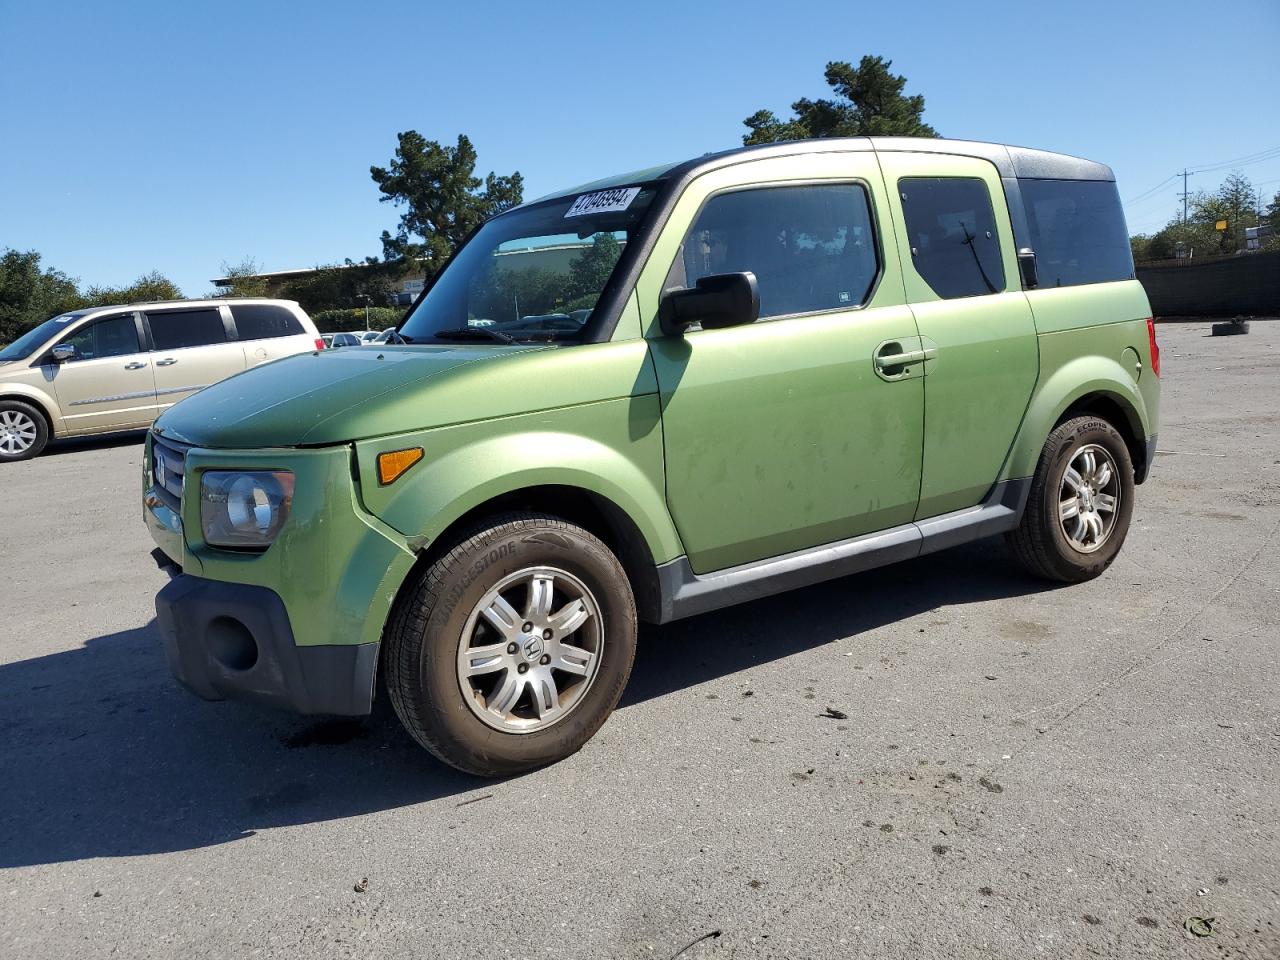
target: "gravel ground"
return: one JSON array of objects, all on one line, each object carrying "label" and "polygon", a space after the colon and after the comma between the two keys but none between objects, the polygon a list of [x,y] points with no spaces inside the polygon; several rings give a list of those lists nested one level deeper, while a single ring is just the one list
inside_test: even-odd
[{"label": "gravel ground", "polygon": [[[0,501],[0,898],[0,957],[274,957],[821,958],[825,957],[1280,957],[1280,323],[1255,323],[1248,338],[1209,338],[1207,324],[1161,326],[1166,404],[1154,477],[1141,489],[1127,547],[1107,575],[1087,585],[1052,589],[1019,574],[995,540],[646,632],[624,705],[580,754],[548,770],[500,783],[452,773],[415,747],[385,710],[366,724],[313,720],[192,698],[171,682],[158,645],[151,598],[163,583],[139,517],[140,438],[62,444],[37,461],[4,467]],[[1215,918],[1210,939],[1191,939],[1182,924],[1190,916]]]}]

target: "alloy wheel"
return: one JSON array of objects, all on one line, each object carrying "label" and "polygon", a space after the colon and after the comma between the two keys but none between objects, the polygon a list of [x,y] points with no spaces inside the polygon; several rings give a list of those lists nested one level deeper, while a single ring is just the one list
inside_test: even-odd
[{"label": "alloy wheel", "polygon": [[1102,445],[1087,444],[1074,451],[1069,458],[1061,481],[1059,497],[1059,524],[1068,543],[1080,553],[1093,553],[1104,545],[1115,527],[1121,495],[1119,474],[1114,458]]},{"label": "alloy wheel", "polygon": [[463,629],[457,659],[457,675],[464,699],[474,714],[487,725],[507,733],[529,733],[542,730],[565,718],[580,704],[597,675],[602,651],[603,625],[599,604],[582,580],[563,570],[550,567],[533,567],[510,574],[485,594],[473,609]]},{"label": "alloy wheel", "polygon": [[38,433],[37,426],[31,417],[20,410],[2,410],[0,414],[0,452],[10,456],[17,456],[26,452],[35,444]]}]

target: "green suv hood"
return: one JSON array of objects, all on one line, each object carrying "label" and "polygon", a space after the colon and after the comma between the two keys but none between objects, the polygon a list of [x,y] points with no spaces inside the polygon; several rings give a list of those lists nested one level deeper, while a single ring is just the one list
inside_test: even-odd
[{"label": "green suv hood", "polygon": [[353,348],[296,355],[256,367],[209,386],[166,411],[156,423],[157,432],[181,442],[213,448],[246,448],[333,444],[379,435],[427,428],[472,419],[463,394],[445,390],[436,404],[424,388],[443,379],[457,379],[460,374],[489,370],[528,354],[549,349],[544,346],[467,345]]}]

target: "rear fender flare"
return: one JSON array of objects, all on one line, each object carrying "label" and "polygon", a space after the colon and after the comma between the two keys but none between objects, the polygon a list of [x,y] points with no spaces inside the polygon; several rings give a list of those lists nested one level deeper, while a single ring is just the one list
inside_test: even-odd
[{"label": "rear fender flare", "polygon": [[1058,368],[1036,389],[1014,442],[1007,465],[1000,479],[1025,478],[1033,474],[1047,437],[1066,411],[1085,398],[1094,395],[1103,395],[1117,403],[1125,412],[1129,420],[1128,427],[1140,444],[1149,434],[1149,420],[1143,398],[1131,376],[1118,362],[1105,358],[1093,356],[1075,359]]}]

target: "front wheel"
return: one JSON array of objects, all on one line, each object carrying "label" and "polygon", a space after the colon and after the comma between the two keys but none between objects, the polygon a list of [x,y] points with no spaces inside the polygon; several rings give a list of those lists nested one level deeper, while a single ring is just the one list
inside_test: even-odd
[{"label": "front wheel", "polygon": [[40,412],[28,404],[18,401],[0,401],[0,462],[24,460],[37,456],[44,448],[48,439],[48,426]]},{"label": "front wheel", "polygon": [[1114,426],[1098,417],[1084,416],[1065,421],[1050,434],[1040,457],[1020,525],[1006,537],[1016,557],[1030,572],[1047,579],[1073,583],[1097,577],[1112,563],[1121,548],[1130,524],[1135,491],[1133,464],[1126,443]]},{"label": "front wheel", "polygon": [[465,772],[483,776],[513,775],[553,763],[577,751],[603,724],[616,705],[629,676],[636,646],[637,620],[632,590],[619,561],[599,539],[580,527],[543,515],[515,514],[489,522],[417,575],[398,603],[386,636],[385,683],[398,717],[411,735],[438,758]]}]

